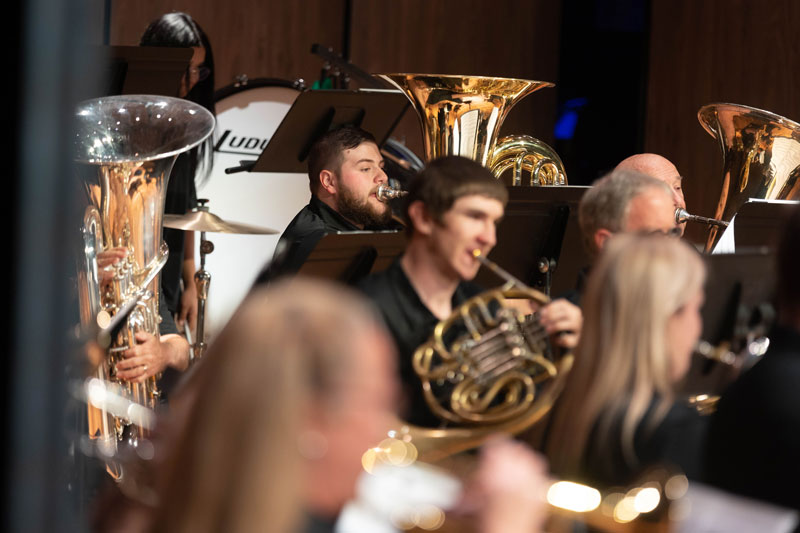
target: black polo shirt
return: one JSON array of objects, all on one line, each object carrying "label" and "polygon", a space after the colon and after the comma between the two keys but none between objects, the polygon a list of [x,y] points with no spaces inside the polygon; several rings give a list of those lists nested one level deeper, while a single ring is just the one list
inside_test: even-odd
[{"label": "black polo shirt", "polygon": [[[400,413],[404,420],[413,424],[428,427],[439,427],[443,422],[430,411],[425,401],[421,383],[412,366],[412,358],[416,348],[429,339],[436,325],[439,321],[421,300],[405,273],[398,258],[386,271],[370,275],[359,283],[359,287],[375,304],[379,308],[387,327],[395,341],[399,357],[399,369],[402,382],[405,404]],[[452,299],[453,310],[470,298],[483,291],[478,286],[470,283],[462,282],[457,287]]]},{"label": "black polo shirt", "polygon": [[[310,201],[293,219],[282,234],[276,247],[272,261],[264,268],[255,281],[256,285],[268,282],[280,276],[297,273],[305,262],[320,240],[328,233],[363,231],[347,220],[312,194]],[[367,231],[377,231],[398,230],[402,227],[397,223],[393,221],[385,226],[368,226],[363,229]]]}]

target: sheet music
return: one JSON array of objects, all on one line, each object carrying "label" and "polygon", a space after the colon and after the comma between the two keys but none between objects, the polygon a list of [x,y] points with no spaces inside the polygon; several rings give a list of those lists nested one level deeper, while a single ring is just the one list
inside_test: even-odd
[{"label": "sheet music", "polygon": [[788,533],[793,531],[800,521],[800,517],[796,511],[756,500],[734,495],[706,485],[692,483],[685,498],[688,505],[688,513],[685,519],[674,529],[680,533],[737,533],[741,532],[778,533]]}]

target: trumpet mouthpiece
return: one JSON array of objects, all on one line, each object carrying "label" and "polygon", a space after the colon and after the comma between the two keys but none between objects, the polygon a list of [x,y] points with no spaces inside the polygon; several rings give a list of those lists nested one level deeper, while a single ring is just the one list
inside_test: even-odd
[{"label": "trumpet mouthpiece", "polygon": [[409,192],[402,190],[393,188],[385,184],[381,184],[378,188],[376,195],[379,201],[383,202],[387,202],[390,200],[406,196]]}]

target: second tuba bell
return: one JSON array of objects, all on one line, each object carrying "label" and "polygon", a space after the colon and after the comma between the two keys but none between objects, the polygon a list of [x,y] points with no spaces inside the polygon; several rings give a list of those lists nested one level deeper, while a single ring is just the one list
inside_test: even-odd
[{"label": "second tuba bell", "polygon": [[567,185],[567,179],[563,164],[553,149],[541,141],[530,136],[511,136],[498,139],[500,128],[512,106],[529,94],[545,87],[552,87],[553,83],[518,79],[472,76],[396,73],[377,76],[402,91],[412,103],[421,120],[426,161],[448,155],[458,155],[475,160],[491,170],[498,177],[509,168],[513,168],[512,185],[522,185],[522,170],[531,172],[530,185]]},{"label": "second tuba bell", "polygon": [[[723,160],[723,175],[720,199],[713,218],[728,223],[744,203],[751,198],[792,200],[800,198],[800,124],[770,112],[742,105],[723,103],[705,105],[698,112],[698,119],[705,130],[717,140],[722,150]],[[710,251],[722,236],[719,226],[711,227],[705,250]]]}]

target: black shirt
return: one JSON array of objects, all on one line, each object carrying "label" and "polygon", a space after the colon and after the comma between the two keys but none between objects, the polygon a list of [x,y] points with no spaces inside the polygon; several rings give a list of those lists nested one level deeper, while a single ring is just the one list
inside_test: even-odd
[{"label": "black shirt", "polygon": [[730,386],[723,394],[716,411],[711,417],[706,453],[706,481],[725,490],[800,510],[800,490],[797,485],[800,475],[800,353],[800,331],[785,327],[775,327],[771,332],[769,349],[762,359]]},{"label": "black shirt", "polygon": [[[353,224],[312,194],[310,201],[292,220],[282,234],[276,247],[273,259],[262,271],[255,281],[256,285],[269,282],[280,276],[297,273],[305,262],[319,241],[328,233],[362,231],[359,227]],[[382,227],[374,226],[363,228],[367,231],[396,230],[400,227],[394,222]]]},{"label": "black shirt", "polygon": [[642,477],[648,469],[662,466],[684,473],[688,478],[696,480],[702,478],[702,455],[708,422],[708,418],[701,415],[693,407],[679,401],[670,406],[663,418],[656,424],[651,423],[660,401],[654,397],[634,433],[633,448],[636,461],[632,464],[624,453],[622,443],[622,418],[613,424],[606,442],[601,444],[596,426],[589,439],[581,474],[588,483],[602,487],[626,486],[643,481]]},{"label": "black shirt", "polygon": [[[404,396],[407,402],[406,408],[400,413],[404,420],[413,424],[428,427],[438,427],[443,423],[428,407],[423,394],[421,381],[413,369],[412,358],[416,348],[429,339],[439,319],[434,316],[421,300],[403,270],[399,258],[386,271],[370,275],[359,283],[359,288],[370,297],[379,309],[390,332],[395,341],[399,357],[399,367],[403,388]],[[483,291],[477,286],[471,283],[462,282],[457,287],[452,299],[452,305],[454,310],[468,299]]]},{"label": "black shirt", "polygon": [[[168,183],[165,199],[164,213],[182,215],[197,206],[197,199],[191,160],[194,150],[179,155],[173,167]],[[169,248],[169,256],[161,274],[161,284],[167,305],[172,314],[178,313],[180,306],[180,285],[184,260],[186,231],[170,228],[163,228],[163,238]]]},{"label": "black shirt", "polygon": [[283,232],[276,247],[273,259],[262,271],[256,279],[255,284],[266,283],[282,275],[297,273],[319,241],[325,234],[341,231],[359,231],[358,227],[348,221],[312,194],[310,201],[304,208],[299,211]]}]

